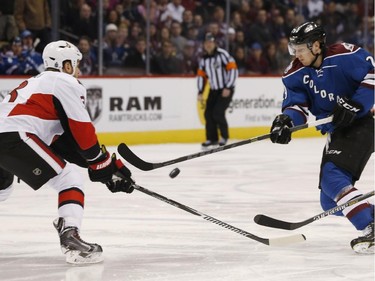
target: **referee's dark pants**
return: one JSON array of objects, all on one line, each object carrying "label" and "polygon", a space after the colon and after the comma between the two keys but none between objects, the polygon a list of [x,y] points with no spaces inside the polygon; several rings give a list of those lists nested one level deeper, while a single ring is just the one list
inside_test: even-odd
[{"label": "referee's dark pants", "polygon": [[205,117],[206,123],[205,127],[206,131],[206,139],[212,142],[216,142],[219,140],[218,129],[220,132],[221,137],[225,139],[229,139],[228,124],[226,119],[225,112],[229,105],[232,99],[234,93],[234,89],[230,89],[230,95],[227,97],[222,97],[222,89],[218,90],[210,90],[206,103],[206,107],[204,115]]}]

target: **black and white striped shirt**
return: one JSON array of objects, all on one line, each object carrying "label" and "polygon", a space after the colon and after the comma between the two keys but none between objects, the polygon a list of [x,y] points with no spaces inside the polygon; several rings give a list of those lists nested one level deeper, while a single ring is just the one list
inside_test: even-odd
[{"label": "black and white striped shirt", "polygon": [[199,63],[197,74],[198,78],[198,90],[199,94],[201,94],[208,79],[211,89],[216,90],[227,88],[231,88],[235,87],[236,80],[238,76],[238,71],[236,63],[233,57],[225,50],[217,47],[211,55],[206,54],[202,58]]}]

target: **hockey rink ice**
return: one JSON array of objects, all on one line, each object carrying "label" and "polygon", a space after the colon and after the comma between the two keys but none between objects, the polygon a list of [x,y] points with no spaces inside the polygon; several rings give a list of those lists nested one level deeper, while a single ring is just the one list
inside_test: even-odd
[{"label": "hockey rink ice", "polygon": [[[374,255],[358,255],[351,250],[349,242],[360,234],[345,218],[329,216],[293,231],[274,229],[254,224],[254,215],[263,214],[293,222],[302,221],[322,212],[319,203],[318,181],[320,160],[326,139],[322,138],[293,139],[289,145],[277,145],[265,140],[253,143],[150,171],[142,171],[130,166],[137,184],[227,223],[264,238],[284,237],[293,234],[305,234],[307,241],[284,247],[267,246],[140,192],[136,190],[130,195],[122,193],[111,194],[104,185],[89,182],[86,170],[81,170],[86,178],[86,192],[85,213],[81,233],[81,239],[103,245],[105,260],[101,264],[77,266],[67,264],[61,252],[57,233],[52,224],[57,215],[57,195],[54,190],[43,186],[37,193],[23,183],[16,183],[14,192],[8,200],[0,203],[0,281],[26,280],[49,281],[201,281],[281,281],[285,280],[296,281],[320,280],[325,281],[374,281]],[[198,152],[201,144],[164,144],[160,145],[139,145],[130,147],[139,157],[149,162],[162,162]],[[356,187],[366,194],[374,188],[374,155],[370,160]],[[174,180],[169,177],[169,172],[177,167],[182,171]],[[108,147],[109,151],[115,151],[115,147]],[[375,202],[372,196],[369,201]]]}]

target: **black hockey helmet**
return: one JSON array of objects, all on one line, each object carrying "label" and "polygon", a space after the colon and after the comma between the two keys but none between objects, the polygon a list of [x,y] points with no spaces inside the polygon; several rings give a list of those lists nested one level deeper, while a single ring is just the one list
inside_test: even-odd
[{"label": "black hockey helmet", "polygon": [[[312,45],[315,41],[319,41],[320,43],[320,47],[323,48],[325,44],[326,36],[326,34],[323,28],[319,25],[313,22],[306,22],[297,27],[294,28],[291,32],[289,38],[289,46],[291,47],[294,45],[307,44],[308,48],[310,49]],[[291,52],[291,48],[289,48],[290,50]]]}]

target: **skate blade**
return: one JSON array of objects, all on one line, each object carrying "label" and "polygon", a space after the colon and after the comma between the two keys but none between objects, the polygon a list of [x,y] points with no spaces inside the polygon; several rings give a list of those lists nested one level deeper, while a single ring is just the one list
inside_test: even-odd
[{"label": "skate blade", "polygon": [[218,143],[217,145],[203,146],[201,147],[202,151],[206,151],[217,148],[219,147]]},{"label": "skate blade", "polygon": [[89,254],[83,254],[86,256],[82,256],[82,253],[79,251],[69,251],[65,253],[66,258],[66,262],[70,264],[93,264],[102,262],[104,259],[103,255],[102,257],[102,252],[96,252]]},{"label": "skate blade", "polygon": [[375,251],[374,242],[362,242],[353,246],[353,249],[356,253],[361,254],[374,254]]}]

